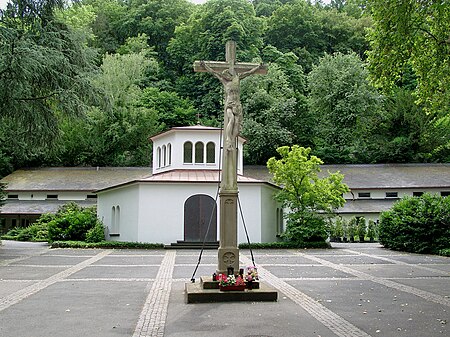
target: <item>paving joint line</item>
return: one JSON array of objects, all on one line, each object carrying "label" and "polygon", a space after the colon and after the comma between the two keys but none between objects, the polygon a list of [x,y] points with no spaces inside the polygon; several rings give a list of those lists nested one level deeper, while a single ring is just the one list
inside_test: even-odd
[{"label": "paving joint line", "polygon": [[157,275],[152,284],[151,288],[147,297],[140,315],[134,332],[133,337],[159,337],[164,336],[164,332],[168,307],[172,283],[172,277],[175,264],[176,254],[176,250],[168,250],[164,257]]},{"label": "paving joint line", "polygon": [[92,257],[81,262],[80,263],[49,277],[49,278],[39,281],[31,285],[11,294],[4,297],[0,298],[0,312],[19,302],[28,297],[69,276],[85,268],[91,264],[101,259],[112,252],[109,250],[105,250]]},{"label": "paving joint line", "polygon": [[301,256],[323,264],[325,266],[353,275],[363,280],[366,280],[383,285],[387,287],[415,295],[429,301],[433,302],[450,307],[450,300],[445,298],[442,296],[410,286],[405,285],[386,279],[370,275],[370,274],[352,269],[343,265],[339,265],[317,257],[302,253],[298,252],[295,254]]},{"label": "paving joint line", "polygon": [[[268,283],[282,292],[293,301],[300,306],[316,319],[338,336],[341,337],[371,337],[367,333],[352,324],[343,318],[294,287],[274,275],[263,267],[258,267],[258,272],[261,277],[261,280]],[[243,263],[249,265],[252,263],[246,256],[241,255],[240,257]]]},{"label": "paving joint line", "polygon": [[426,266],[420,265],[411,264],[403,261],[400,261],[377,255],[372,255],[348,249],[345,249],[345,251],[351,252],[359,255],[371,257],[395,264],[413,267],[427,271],[433,272],[436,273],[447,276],[450,276],[450,272],[443,271],[438,269],[431,268]]}]

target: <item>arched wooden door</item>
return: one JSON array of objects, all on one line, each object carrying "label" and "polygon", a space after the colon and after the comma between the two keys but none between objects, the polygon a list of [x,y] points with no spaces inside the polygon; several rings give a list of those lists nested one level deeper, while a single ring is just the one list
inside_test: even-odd
[{"label": "arched wooden door", "polygon": [[207,195],[193,195],[186,200],[184,207],[184,241],[191,242],[203,242],[207,231],[210,219],[211,219],[210,229],[206,238],[206,242],[217,242],[217,210],[214,199]]}]

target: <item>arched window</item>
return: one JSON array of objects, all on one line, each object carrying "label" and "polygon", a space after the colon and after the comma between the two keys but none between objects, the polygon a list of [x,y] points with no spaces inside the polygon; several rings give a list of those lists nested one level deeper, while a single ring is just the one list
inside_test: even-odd
[{"label": "arched window", "polygon": [[114,205],[111,210],[111,225],[110,232],[113,233],[115,229],[116,214],[116,210]]},{"label": "arched window", "polygon": [[195,145],[195,163],[204,163],[204,144],[201,142],[197,142]]},{"label": "arched window", "polygon": [[166,152],[166,147],[167,146],[163,145],[162,150],[162,166],[165,167],[167,162],[166,157],[167,153]]},{"label": "arched window", "polygon": [[192,163],[192,160],[193,146],[191,142],[185,142],[184,145],[184,158],[183,162],[186,163]]},{"label": "arched window", "polygon": [[159,146],[157,149],[157,167],[160,168],[161,166],[161,149]]},{"label": "arched window", "polygon": [[215,143],[211,142],[208,142],[206,148],[206,162],[209,163],[215,163]]},{"label": "arched window", "polygon": [[168,157],[167,159],[168,165],[171,165],[171,146],[170,142],[167,146],[167,151]]},{"label": "arched window", "polygon": [[120,233],[120,206],[116,206],[116,214],[115,225],[114,232],[116,233]]}]

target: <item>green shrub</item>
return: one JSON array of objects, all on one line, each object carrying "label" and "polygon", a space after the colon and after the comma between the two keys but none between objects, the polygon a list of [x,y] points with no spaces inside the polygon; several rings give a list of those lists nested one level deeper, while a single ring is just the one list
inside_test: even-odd
[{"label": "green shrub", "polygon": [[357,233],[357,228],[358,220],[356,217],[352,217],[349,221],[347,227],[347,232],[349,240],[354,241],[354,238]]},{"label": "green shrub", "polygon": [[29,241],[40,242],[44,242],[48,240],[48,236],[47,225],[37,222],[36,222],[27,227],[16,227],[8,231],[2,238],[6,240]]},{"label": "green shrub", "polygon": [[85,241],[87,232],[96,225],[98,221],[95,207],[84,208],[72,202],[65,205],[60,208],[53,218],[48,224],[48,231],[49,241],[53,241],[60,240],[64,241],[68,240],[79,241]]},{"label": "green shrub", "polygon": [[105,233],[104,231],[105,229],[102,223],[98,220],[97,221],[93,228],[89,229],[86,234],[86,239],[84,240],[88,243],[91,243],[100,242],[105,240]]},{"label": "green shrub", "polygon": [[397,250],[420,253],[438,253],[440,249],[447,249],[450,241],[450,198],[426,193],[419,197],[405,197],[394,204],[391,210],[382,213],[380,217],[379,232],[379,240],[385,247]]},{"label": "green shrub", "polygon": [[339,238],[343,237],[344,233],[344,219],[340,216],[339,215],[336,219],[335,223],[334,232],[335,237]]},{"label": "green shrub", "polygon": [[445,248],[447,249],[442,249],[439,251],[439,255],[444,256],[450,257],[450,248]]},{"label": "green shrub", "polygon": [[367,220],[363,217],[359,217],[357,220],[357,227],[356,229],[358,237],[363,238],[364,238],[367,232],[366,221]]},{"label": "green shrub", "polygon": [[377,225],[371,218],[368,222],[367,236],[372,239],[374,239],[378,236],[377,231]]},{"label": "green shrub", "polygon": [[46,224],[38,223],[34,223],[27,227],[23,228],[19,234],[17,236],[17,240],[20,241],[31,241],[38,242],[47,241],[48,239],[48,233],[47,226]]},{"label": "green shrub", "polygon": [[316,242],[304,242],[300,244],[292,242],[282,242],[260,243],[253,243],[249,246],[248,242],[239,244],[239,249],[249,249],[251,247],[253,249],[293,249],[316,248],[331,248],[325,241],[318,241]]},{"label": "green shrub", "polygon": [[323,241],[325,242],[328,237],[328,232],[327,230],[328,226],[325,218],[318,215],[313,215],[306,217],[305,215],[301,216],[297,216],[297,214],[291,214],[287,221],[287,230],[283,236],[287,241],[291,242],[295,245],[300,246],[307,242],[314,242]]},{"label": "green shrub", "polygon": [[160,243],[151,243],[131,242],[109,241],[104,241],[93,243],[89,243],[82,241],[56,241],[51,243],[51,248],[92,248],[115,249],[160,249],[164,248],[164,245]]}]

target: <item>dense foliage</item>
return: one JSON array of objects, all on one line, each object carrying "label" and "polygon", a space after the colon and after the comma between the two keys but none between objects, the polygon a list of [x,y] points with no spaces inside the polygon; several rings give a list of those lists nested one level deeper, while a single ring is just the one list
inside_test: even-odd
[{"label": "dense foliage", "polygon": [[450,248],[450,198],[436,195],[425,194],[420,197],[406,197],[395,203],[391,210],[382,213],[380,218],[379,233],[379,240],[385,247],[397,250],[419,253],[437,253],[441,250]]},{"label": "dense foliage", "polygon": [[302,243],[314,241],[324,241],[328,236],[327,217],[333,217],[333,210],[344,205],[345,201],[343,194],[348,191],[348,187],[342,181],[344,177],[339,173],[331,173],[321,179],[318,175],[322,161],[315,156],[310,155],[311,149],[295,145],[291,148],[287,146],[278,148],[277,151],[282,159],[270,158],[267,164],[268,169],[273,175],[274,182],[283,188],[275,197],[291,212],[286,214],[287,224],[285,238],[289,241]]},{"label": "dense foliage", "polygon": [[100,220],[97,218],[96,207],[83,208],[75,203],[71,202],[60,207],[55,214],[47,213],[41,215],[35,223],[27,227],[17,227],[10,230],[1,238],[22,241],[47,241],[51,242],[59,240],[66,241],[73,240],[91,242],[89,243],[104,241],[104,227]]},{"label": "dense foliage", "polygon": [[[201,124],[216,126],[221,125],[223,95],[221,83],[207,74],[194,73],[192,63],[196,60],[225,60],[225,41],[232,39],[237,42],[237,59],[242,62],[266,62],[269,66],[268,76],[250,76],[242,82],[242,100],[244,112],[242,134],[248,140],[245,163],[264,164],[280,146],[298,144],[309,148],[327,163],[356,163],[450,161],[449,73],[449,3],[436,1],[420,2],[409,0],[394,1],[368,0],[333,1],[329,4],[304,0],[210,0],[199,6],[187,0],[156,0],[138,1],[108,0],[10,0],[7,8],[0,11],[0,178],[18,167],[50,165],[140,166],[149,164],[152,150],[147,138],[172,126]],[[372,82],[367,80],[370,71]]]}]

